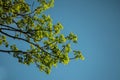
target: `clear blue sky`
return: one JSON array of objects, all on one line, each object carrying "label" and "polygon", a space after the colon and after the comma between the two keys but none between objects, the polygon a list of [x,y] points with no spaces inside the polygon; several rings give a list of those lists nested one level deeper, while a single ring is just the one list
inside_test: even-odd
[{"label": "clear blue sky", "polygon": [[[64,29],[63,33],[67,34],[67,33],[71,32],[71,31],[76,33],[78,35],[79,39],[79,45],[73,47],[81,50],[85,57],[85,61],[72,61],[67,65],[58,65],[57,68],[53,68],[51,73],[50,75],[46,75],[45,73],[39,71],[35,66],[35,65],[28,66],[18,63],[16,59],[9,55],[0,53],[0,80],[120,80],[120,0],[55,0],[55,4],[54,8],[50,9],[45,13],[50,14],[55,24],[58,20],[59,21],[64,25]],[[23,44],[21,44],[21,48],[23,48],[26,46]]]}]

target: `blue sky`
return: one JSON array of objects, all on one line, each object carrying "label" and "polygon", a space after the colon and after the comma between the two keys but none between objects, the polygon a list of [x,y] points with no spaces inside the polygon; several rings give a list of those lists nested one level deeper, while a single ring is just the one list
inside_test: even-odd
[{"label": "blue sky", "polygon": [[[49,75],[44,74],[46,73],[41,72],[33,65],[29,66],[23,65],[17,62],[17,59],[15,59],[7,54],[0,54],[0,80],[120,80],[120,29],[120,0],[55,0],[55,6],[47,11],[46,14],[50,14],[55,24],[58,20],[59,21],[63,24],[64,28],[63,33],[67,34],[72,31],[73,32],[78,35],[79,41],[78,45],[74,46],[73,44],[73,48],[80,49],[85,57],[85,61],[75,61],[77,60],[72,61],[67,65],[63,65],[59,64],[56,68],[53,68],[51,74]],[[24,44],[20,44],[21,48],[24,48],[25,46]]]}]

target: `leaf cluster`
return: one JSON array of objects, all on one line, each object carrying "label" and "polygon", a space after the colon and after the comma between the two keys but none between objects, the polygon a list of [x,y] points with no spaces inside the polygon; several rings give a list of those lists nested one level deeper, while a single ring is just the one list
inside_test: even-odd
[{"label": "leaf cluster", "polygon": [[[63,28],[63,25],[59,22],[58,22],[55,24],[53,24],[52,19],[50,16],[51,15],[45,15],[43,12],[50,8],[54,6],[54,0],[37,0],[30,4],[24,0],[0,0],[0,46],[5,44],[6,50],[0,50],[0,52],[5,52],[10,53],[13,57],[18,58],[18,60],[20,63],[29,65],[33,63],[42,71],[47,72],[45,73],[49,74],[53,66],[56,67],[58,63],[68,64],[71,59],[78,59],[84,60],[84,58],[81,52],[77,50],[77,51],[72,49],[71,47],[71,43],[77,43],[77,35],[71,32],[68,36],[66,36],[60,32]],[[18,41],[20,40],[24,42],[30,46],[30,48],[26,50],[22,49],[19,49],[19,47],[17,47],[17,44],[10,44],[7,40],[8,37]],[[71,58],[69,57],[69,53],[74,53],[74,56]],[[34,7],[34,3],[39,3],[39,5]]]}]

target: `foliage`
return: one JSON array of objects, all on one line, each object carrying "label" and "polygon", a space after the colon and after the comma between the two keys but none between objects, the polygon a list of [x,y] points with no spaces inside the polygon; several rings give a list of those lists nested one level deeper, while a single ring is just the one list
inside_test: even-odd
[{"label": "foliage", "polygon": [[[50,73],[51,69],[53,66],[57,66],[58,63],[68,64],[70,60],[75,59],[79,59],[84,60],[84,58],[80,51],[71,49],[71,42],[76,43],[77,43],[77,35],[71,32],[68,36],[63,35],[65,34],[60,33],[63,28],[62,24],[59,22],[55,24],[53,24],[50,15],[45,15],[43,12],[50,8],[54,6],[54,0],[33,0],[33,3],[31,4],[24,0],[0,0],[0,46],[4,46],[6,47],[5,50],[0,50],[0,52],[3,52],[8,53],[14,57],[17,58],[19,62],[25,64],[30,65],[31,63],[35,63],[40,70],[45,72],[48,74]],[[24,42],[30,46],[30,48],[26,50],[22,50],[17,47],[17,44],[10,44],[10,41],[7,41],[9,37],[19,41],[20,40]],[[69,57],[69,53],[74,53],[72,58]],[[36,6],[34,6],[35,3],[39,4]]]}]

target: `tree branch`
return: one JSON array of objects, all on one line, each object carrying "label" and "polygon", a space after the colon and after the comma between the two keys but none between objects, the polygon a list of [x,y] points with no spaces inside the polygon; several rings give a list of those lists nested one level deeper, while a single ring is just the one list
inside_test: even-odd
[{"label": "tree branch", "polygon": [[27,52],[25,52],[20,50],[16,51],[10,50],[0,50],[0,52],[8,53],[15,52],[19,52],[25,54],[29,53]]},{"label": "tree branch", "polygon": [[52,56],[57,57],[53,55],[46,51],[37,44],[36,44],[25,39],[13,36],[6,33],[1,30],[0,32],[5,35],[11,38],[21,40],[31,44],[35,46],[44,52],[47,53]]},{"label": "tree branch", "polygon": [[10,26],[2,24],[0,24],[0,25],[5,27],[8,28],[16,30],[17,29]]},{"label": "tree branch", "polygon": [[[22,33],[26,35],[28,35],[26,36],[33,38],[31,36],[32,34],[27,31],[28,32],[23,31],[19,29],[17,29],[7,25],[0,24],[2,26],[7,28],[0,28],[2,30],[6,30],[18,32]],[[17,25],[17,24],[16,23],[16,25]]]}]

